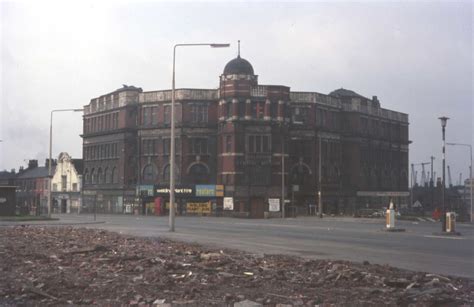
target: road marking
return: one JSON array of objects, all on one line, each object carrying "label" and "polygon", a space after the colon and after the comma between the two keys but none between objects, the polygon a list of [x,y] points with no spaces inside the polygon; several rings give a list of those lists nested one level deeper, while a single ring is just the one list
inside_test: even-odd
[{"label": "road marking", "polygon": [[465,238],[450,236],[444,236],[428,235],[424,235],[424,237],[431,238],[436,238],[449,239],[462,240]]}]

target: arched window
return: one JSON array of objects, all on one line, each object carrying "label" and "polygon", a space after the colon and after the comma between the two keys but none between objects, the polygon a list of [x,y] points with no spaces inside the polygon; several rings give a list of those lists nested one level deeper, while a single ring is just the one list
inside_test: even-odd
[{"label": "arched window", "polygon": [[169,182],[170,180],[170,164],[168,164],[164,167],[163,172],[163,179],[165,182]]},{"label": "arched window", "polygon": [[202,163],[197,163],[193,165],[192,165],[189,170],[190,179],[191,179],[193,183],[198,184],[206,183],[209,182],[208,177],[209,172],[207,166]]},{"label": "arched window", "polygon": [[106,167],[104,171],[104,183],[109,184],[107,183],[111,183],[110,180],[110,172],[108,168]]},{"label": "arched window", "polygon": [[[310,177],[310,171],[309,167],[305,164],[301,163],[296,165],[292,168],[291,175],[291,180],[292,184],[297,185],[305,185],[306,181],[309,181]],[[325,170],[323,170],[322,174],[325,174]]]},{"label": "arched window", "polygon": [[144,182],[146,182],[151,183],[155,181],[157,177],[157,173],[156,168],[153,164],[148,164],[143,168],[142,177]]},{"label": "arched window", "polygon": [[102,184],[103,182],[103,176],[102,169],[99,167],[97,174],[97,182],[98,184]]},{"label": "arched window", "polygon": [[112,170],[112,176],[111,174],[112,179],[112,183],[117,184],[118,182],[118,173],[116,168],[115,166]]},{"label": "arched window", "polygon": [[84,184],[88,184],[89,182],[89,174],[88,169],[85,169],[83,177]]},{"label": "arched window", "polygon": [[90,183],[92,184],[96,184],[96,176],[94,167],[91,171],[91,178]]}]

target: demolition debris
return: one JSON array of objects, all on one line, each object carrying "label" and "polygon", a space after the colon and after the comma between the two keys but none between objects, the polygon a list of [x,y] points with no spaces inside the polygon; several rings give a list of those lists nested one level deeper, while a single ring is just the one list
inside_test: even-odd
[{"label": "demolition debris", "polygon": [[291,256],[271,255],[251,255],[240,251],[211,249],[197,245],[154,238],[139,238],[106,231],[68,227],[6,227],[0,229],[0,305],[121,305],[144,306],[349,306],[411,305],[422,306],[445,305],[474,305],[474,281],[469,279],[396,269],[389,266],[326,260],[307,260]]}]

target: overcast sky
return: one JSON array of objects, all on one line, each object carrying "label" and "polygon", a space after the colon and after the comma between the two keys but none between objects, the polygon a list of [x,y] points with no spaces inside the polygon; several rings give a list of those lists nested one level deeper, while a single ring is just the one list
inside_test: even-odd
[{"label": "overcast sky", "polygon": [[[252,63],[261,84],[289,85],[293,91],[314,91],[326,94],[343,86],[369,98],[377,94],[382,107],[410,114],[410,163],[425,162],[434,154],[437,176],[441,175],[441,128],[438,116],[448,116],[447,141],[473,144],[473,52],[472,37],[473,7],[471,1],[335,2],[202,2],[198,3],[142,2],[96,3],[92,1],[68,2],[0,2],[1,52],[0,140],[0,170],[18,168],[29,159],[38,159],[42,166],[48,154],[50,110],[65,108],[80,108],[89,103],[90,99],[112,91],[126,84],[142,87],[146,91],[171,88],[172,46],[176,43],[209,42],[230,42],[232,46],[226,49],[193,48],[181,49],[177,55],[177,87],[218,88],[218,78],[227,62],[237,55],[237,40],[241,39],[241,55]],[[82,157],[82,113],[54,113],[53,157],[64,151],[76,158]],[[467,179],[469,162],[469,148],[448,147],[447,162],[451,169],[454,184],[458,181],[460,171]]]}]

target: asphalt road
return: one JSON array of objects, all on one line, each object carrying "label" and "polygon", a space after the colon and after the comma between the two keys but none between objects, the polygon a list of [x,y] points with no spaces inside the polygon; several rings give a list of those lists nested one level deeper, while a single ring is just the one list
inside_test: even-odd
[{"label": "asphalt road", "polygon": [[[397,227],[405,228],[407,232],[393,233],[382,231],[384,219],[329,218],[305,217],[282,219],[259,220],[207,217],[176,217],[176,232],[172,233],[168,232],[168,217],[109,215],[98,215],[97,220],[105,223],[91,224],[77,224],[82,227],[99,228],[132,235],[151,237],[159,236],[182,241],[198,243],[214,247],[221,247],[244,250],[255,254],[286,254],[309,258],[339,259],[361,262],[367,259],[370,263],[385,264],[405,269],[474,278],[474,224],[458,224],[457,229],[463,236],[445,236],[437,235],[441,229],[441,224],[432,222],[419,222],[397,221]],[[40,224],[55,224],[93,222],[93,215],[59,215],[60,221],[44,222],[34,222]],[[0,225],[19,224],[13,223],[1,222]]]}]

